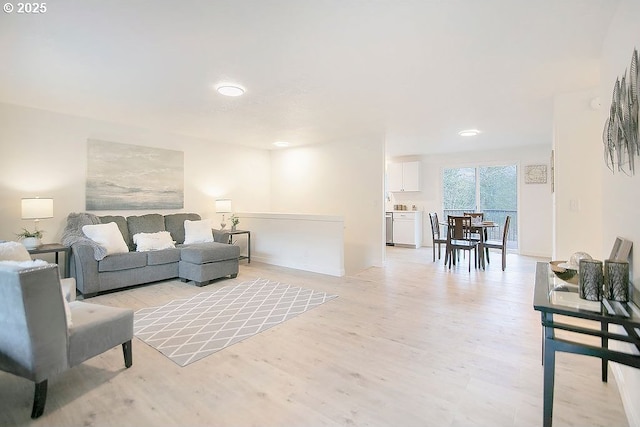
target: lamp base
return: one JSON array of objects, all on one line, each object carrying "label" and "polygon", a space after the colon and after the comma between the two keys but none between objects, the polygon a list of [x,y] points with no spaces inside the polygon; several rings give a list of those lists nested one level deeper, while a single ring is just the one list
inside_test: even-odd
[{"label": "lamp base", "polygon": [[226,223],[222,222],[221,221],[220,226],[221,228],[219,229],[224,230],[226,226]]}]

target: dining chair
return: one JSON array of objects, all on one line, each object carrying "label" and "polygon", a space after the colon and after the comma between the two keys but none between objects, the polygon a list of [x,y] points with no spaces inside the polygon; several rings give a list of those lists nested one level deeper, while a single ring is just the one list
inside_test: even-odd
[{"label": "dining chair", "polygon": [[463,216],[468,216],[474,218],[474,220],[477,220],[477,218],[480,218],[480,222],[484,220],[484,213],[482,212],[463,212]]},{"label": "dining chair", "polygon": [[502,270],[504,271],[506,267],[507,240],[510,222],[510,216],[506,216],[503,231],[502,240],[487,240],[484,242],[484,246],[487,250],[486,258],[489,263],[489,253],[488,249],[497,249],[501,250],[502,260]]},{"label": "dining chair", "polygon": [[435,256],[436,246],[437,244],[438,259],[441,259],[441,245],[447,243],[447,239],[445,237],[441,237],[439,223],[437,214],[438,213],[434,212],[429,214],[431,225],[432,234],[433,254],[433,262],[436,262]]},{"label": "dining chair", "polygon": [[471,251],[474,250],[474,264],[477,269],[478,263],[478,255],[477,250],[479,243],[477,240],[473,240],[469,238],[469,234],[471,222],[471,218],[467,216],[448,216],[447,240],[445,262],[446,264],[448,261],[448,267],[451,268],[452,262],[455,266],[456,260],[456,252],[460,250],[467,251],[469,252],[469,271],[470,273],[471,261]]},{"label": "dining chair", "polygon": [[[463,216],[468,216],[472,218],[472,223],[480,222],[484,221],[484,212],[463,212]],[[472,231],[470,238],[476,240],[481,241],[487,240],[488,236],[486,228],[479,232]],[[480,232],[484,233],[483,238],[485,239],[481,239]],[[485,248],[484,250],[488,255],[488,249]]]}]

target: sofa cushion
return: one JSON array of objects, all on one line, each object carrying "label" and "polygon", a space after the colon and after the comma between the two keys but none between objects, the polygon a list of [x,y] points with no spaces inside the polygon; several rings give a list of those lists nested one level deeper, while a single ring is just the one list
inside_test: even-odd
[{"label": "sofa cushion", "polygon": [[133,241],[133,235],[139,233],[153,233],[161,231],[165,231],[164,218],[161,214],[147,214],[140,216],[131,216],[127,217],[127,221],[129,234],[129,239],[128,244],[131,250],[135,250],[135,245]]},{"label": "sofa cushion", "polygon": [[128,243],[130,239],[127,222],[126,218],[124,216],[112,215],[108,215],[104,216],[100,216],[98,217],[101,223],[105,224],[111,222],[115,222],[122,235],[125,242],[126,242],[129,247]]},{"label": "sofa cushion", "polygon": [[178,213],[174,214],[164,215],[165,229],[170,232],[173,239],[178,244],[184,243],[185,236],[185,232],[184,225],[185,220],[196,221],[201,219],[200,215],[195,213]]},{"label": "sofa cushion", "polygon": [[[121,343],[127,342],[133,338],[133,323],[134,315],[133,310],[89,303],[78,301],[73,301],[70,306],[74,319],[74,325],[69,334],[68,355],[69,366],[76,366],[98,353]],[[110,319],[106,323],[104,319]]]},{"label": "sofa cushion", "polygon": [[173,248],[171,249],[167,249],[147,252],[147,265],[159,265],[179,262],[180,258],[180,249]]},{"label": "sofa cushion", "polygon": [[181,246],[181,260],[195,264],[202,264],[212,262],[236,259],[239,258],[240,253],[240,249],[238,246],[214,242],[204,243],[193,244],[186,246]]},{"label": "sofa cushion", "polygon": [[143,267],[147,265],[147,252],[129,252],[125,254],[116,254],[110,255],[98,262],[98,271],[101,272],[126,270],[127,269]]}]

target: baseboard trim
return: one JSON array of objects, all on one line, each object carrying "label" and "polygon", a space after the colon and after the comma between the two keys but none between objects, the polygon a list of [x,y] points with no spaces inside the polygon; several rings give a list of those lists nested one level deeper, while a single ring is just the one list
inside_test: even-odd
[{"label": "baseboard trim", "polygon": [[629,393],[630,386],[627,385],[620,365],[614,362],[610,362],[611,369],[616,381],[623,405],[626,417],[630,426],[640,426],[640,410],[638,407],[637,403]]},{"label": "baseboard trim", "polygon": [[252,260],[263,263],[283,267],[306,271],[317,273],[324,274],[337,277],[343,277],[346,273],[344,269],[328,269],[328,268],[316,265],[304,264],[300,264],[290,263],[285,261],[281,261],[271,258],[252,255]]}]

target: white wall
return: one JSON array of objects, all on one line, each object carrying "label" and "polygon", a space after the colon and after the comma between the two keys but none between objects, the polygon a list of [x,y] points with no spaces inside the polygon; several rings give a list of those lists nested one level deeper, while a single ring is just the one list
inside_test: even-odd
[{"label": "white wall", "polygon": [[[20,198],[35,196],[54,198],[54,218],[41,221],[40,228],[46,232],[42,242],[59,241],[68,213],[85,211],[85,185],[87,165],[87,138],[184,151],[185,189],[184,211],[201,213],[202,217],[220,219],[220,215],[215,213],[214,200],[219,197],[232,198],[233,211],[264,212],[269,211],[337,215],[345,218],[345,268],[347,272],[356,272],[372,265],[382,265],[384,257],[383,190],[384,140],[380,137],[353,138],[347,142],[336,142],[309,147],[271,152],[164,133],[107,122],[0,103],[0,239],[12,240],[22,227],[33,228],[33,222],[20,220]],[[100,211],[96,214],[140,215],[149,211]],[[152,210],[161,214],[173,211]]]},{"label": "white wall", "polygon": [[554,215],[555,234],[553,259],[566,261],[574,252],[581,251],[587,252],[596,259],[603,259],[602,246],[602,168],[603,160],[601,135],[602,133],[601,110],[592,108],[590,104],[599,92],[595,89],[559,95],[554,99],[554,142],[555,168]]},{"label": "white wall", "polygon": [[524,184],[523,174],[524,166],[531,164],[544,164],[550,167],[551,141],[539,145],[522,147],[518,149],[512,149],[418,156],[408,156],[389,159],[389,161],[406,161],[417,160],[421,161],[421,172],[422,186],[420,192],[392,193],[391,201],[387,201],[387,209],[395,204],[404,204],[410,207],[415,204],[419,210],[424,210],[423,221],[423,246],[431,246],[431,230],[427,212],[436,212],[442,216],[442,172],[445,167],[484,166],[514,164],[518,165],[519,179],[518,189],[519,197],[519,252],[526,255],[551,257],[551,197],[550,180],[545,184]]},{"label": "white wall", "polygon": [[272,212],[304,213],[340,216],[344,218],[345,228],[345,266],[346,274],[352,274],[370,266],[382,266],[384,258],[384,208],[383,204],[384,162],[384,140],[378,136],[352,138],[347,141],[340,141],[272,152]]},{"label": "white wall", "polygon": [[246,230],[251,230],[251,259],[269,264],[309,271],[340,277],[345,275],[344,260],[344,222],[343,217],[323,215],[272,213],[237,213]]},{"label": "white wall", "polygon": [[[640,298],[640,227],[638,222],[640,215],[640,161],[635,162],[637,167],[635,175],[630,177],[620,173],[614,174],[605,167],[602,155],[602,148],[599,149],[603,191],[602,204],[602,254],[608,254],[617,235],[632,240],[635,246],[631,256],[632,272],[631,277],[635,287],[634,291],[636,303]],[[616,78],[628,70],[633,49],[640,48],[640,32],[638,28],[638,19],[640,15],[640,3],[636,0],[623,0],[609,28],[608,34],[603,46],[600,94],[603,108],[600,119],[602,126],[611,102],[612,91]],[[613,369],[621,394],[630,425],[640,427],[640,370],[617,365]],[[626,346],[626,350],[639,352],[630,346]]]},{"label": "white wall", "polygon": [[[15,235],[22,227],[33,228],[33,221],[21,221],[20,198],[35,196],[54,198],[54,218],[40,221],[40,228],[45,231],[43,242],[59,241],[68,213],[85,211],[85,185],[87,165],[87,138],[184,151],[185,194],[183,211],[200,213],[203,217],[219,218],[214,209],[214,198],[222,196],[232,199],[234,210],[266,211],[270,209],[270,157],[268,151],[240,147],[181,136],[167,134],[111,123],[0,103],[0,239],[15,240]],[[124,215],[140,215],[148,211],[119,211]],[[110,212],[100,211],[96,214],[106,214]]]}]

